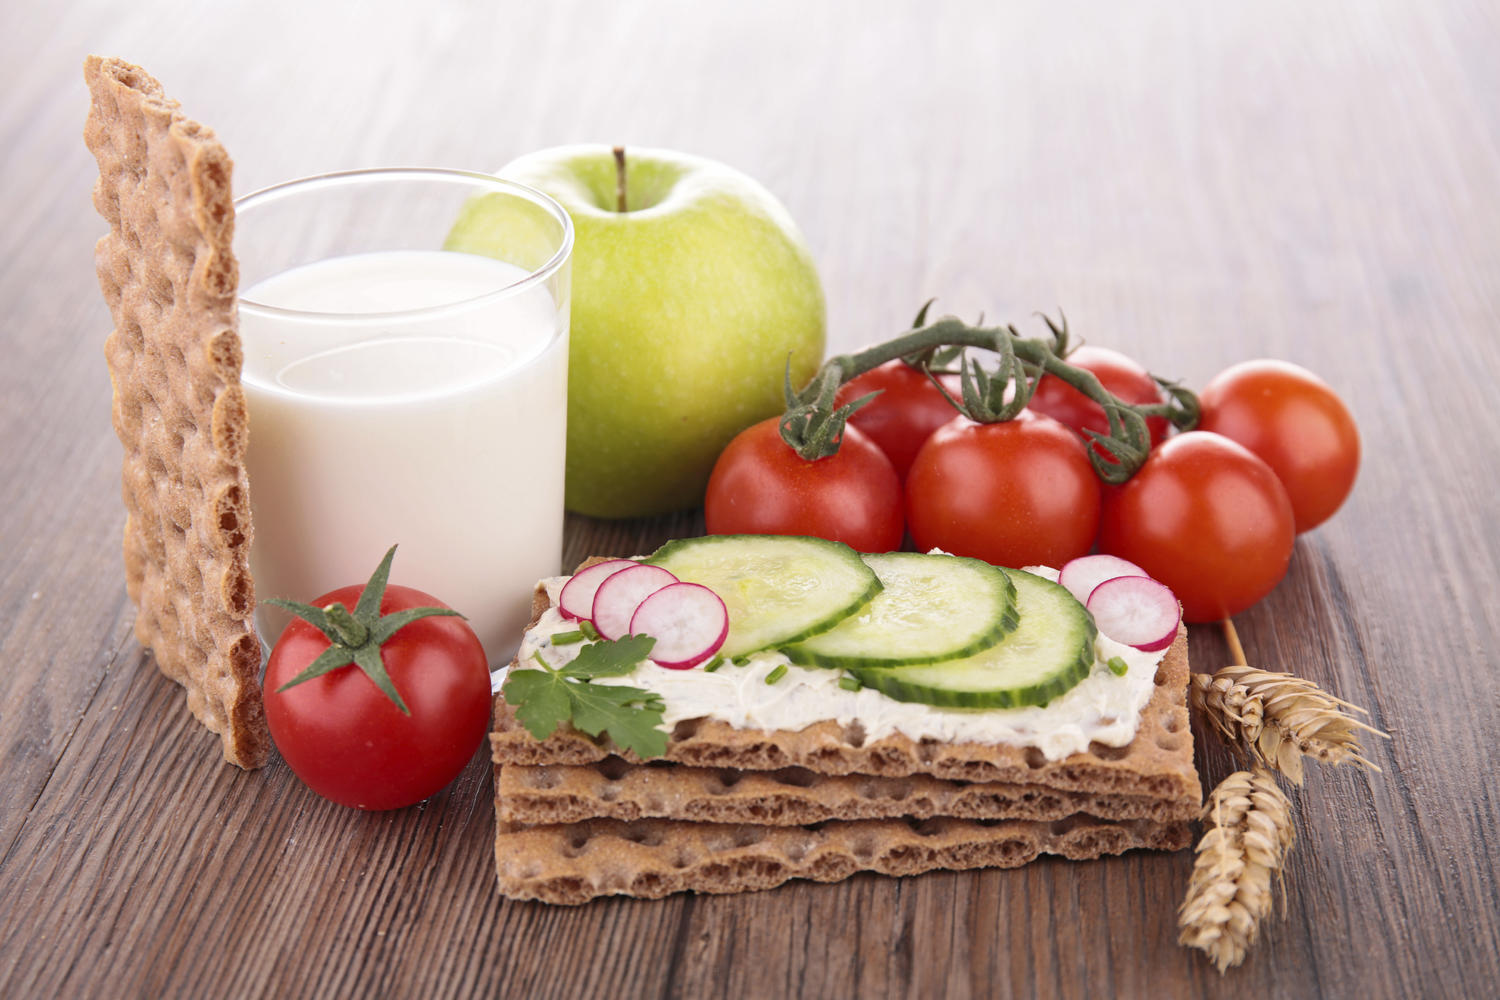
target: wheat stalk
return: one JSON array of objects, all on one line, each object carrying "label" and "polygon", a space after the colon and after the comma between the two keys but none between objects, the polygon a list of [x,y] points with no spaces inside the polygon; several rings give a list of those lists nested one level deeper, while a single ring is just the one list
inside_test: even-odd
[{"label": "wheat stalk", "polygon": [[1197,847],[1194,870],[1185,899],[1179,909],[1180,943],[1204,951],[1221,972],[1240,963],[1258,936],[1260,922],[1269,914],[1273,899],[1272,876],[1281,884],[1282,864],[1295,839],[1288,800],[1269,773],[1257,767],[1256,772],[1241,771],[1231,774],[1212,791],[1201,818],[1209,825]]},{"label": "wheat stalk", "polygon": [[1224,667],[1211,675],[1192,674],[1189,700],[1228,744],[1256,761],[1282,773],[1299,786],[1303,780],[1303,756],[1309,756],[1331,765],[1353,761],[1378,772],[1379,768],[1363,756],[1358,733],[1363,730],[1388,739],[1387,734],[1352,717],[1345,709],[1360,713],[1365,711],[1329,694],[1310,681],[1286,673],[1267,671],[1241,665]]}]

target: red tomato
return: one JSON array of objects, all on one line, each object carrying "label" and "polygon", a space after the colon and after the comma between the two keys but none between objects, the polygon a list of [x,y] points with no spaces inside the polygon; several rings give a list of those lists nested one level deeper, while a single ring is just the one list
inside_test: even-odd
[{"label": "red tomato", "polygon": [[886,455],[855,427],[846,426],[838,453],[810,462],[803,459],[779,437],[778,418],[770,418],[741,431],[720,454],[709,480],[705,502],[706,530],[711,534],[780,534],[814,536],[843,542],[861,551],[881,552],[899,549],[904,534],[900,480]]},{"label": "red tomato", "polygon": [[1326,383],[1308,370],[1283,361],[1259,360],[1237,364],[1215,376],[1200,394],[1202,413],[1199,428],[1229,437],[1248,448],[1269,465],[1285,487],[1292,506],[1297,533],[1308,531],[1332,516],[1352,490],[1360,459],[1360,442],[1354,419],[1343,402]]},{"label": "red tomato", "polygon": [[[1125,402],[1135,404],[1156,404],[1164,401],[1158,386],[1146,369],[1124,354],[1107,348],[1082,345],[1065,357],[1070,365],[1086,369],[1096,375],[1106,390]],[[1031,410],[1057,419],[1080,433],[1087,428],[1107,435],[1109,427],[1103,408],[1076,389],[1054,376],[1043,375],[1028,405]],[[1150,417],[1147,422],[1153,446],[1159,445],[1168,436],[1169,424],[1164,417]]]},{"label": "red tomato", "polygon": [[[353,663],[278,692],[331,644],[324,634],[305,620],[296,617],[279,638],[268,661],[265,688],[266,717],[276,746],[292,770],[317,793],[340,804],[371,810],[400,808],[426,799],[450,783],[471,759],[488,731],[491,702],[488,662],[479,640],[463,618],[428,616],[406,625],[385,642],[379,651],[387,672],[412,714],[407,716]],[[380,614],[418,607],[445,607],[432,596],[411,588],[389,585],[382,599]],[[312,603],[323,609],[336,602],[353,610],[364,587],[352,585],[326,594]]]},{"label": "red tomato", "polygon": [[936,547],[955,554],[980,558],[998,565],[1017,567],[1042,564],[1058,567],[1090,550],[1098,528],[1100,508],[1100,484],[1088,461],[1085,445],[1070,430],[1049,417],[1023,413],[1017,420],[984,425],[960,416],[935,432],[919,452],[906,481],[907,518],[917,549],[924,551]]},{"label": "red tomato", "polygon": [[1152,452],[1140,470],[1124,485],[1106,492],[1099,541],[1101,551],[1127,559],[1172,589],[1183,605],[1185,619],[1191,622],[1215,621],[1243,611],[1270,591],[1285,574],[1294,545],[1292,508],[1284,490],[1272,469],[1243,447],[1220,435],[1197,431],[1174,436]]},{"label": "red tomato", "polygon": [[[926,375],[897,358],[855,378],[840,388],[836,403],[841,406],[872,392],[881,392],[876,398],[855,412],[848,421],[872,440],[890,459],[898,475],[904,479],[917,452],[932,432],[955,417],[958,412]],[[961,388],[957,376],[939,375],[955,400],[960,398]]]}]

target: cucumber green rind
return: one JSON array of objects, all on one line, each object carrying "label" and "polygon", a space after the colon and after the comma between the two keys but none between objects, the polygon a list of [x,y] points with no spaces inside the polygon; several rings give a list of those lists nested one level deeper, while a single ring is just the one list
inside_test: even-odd
[{"label": "cucumber green rind", "polygon": [[994,646],[1019,625],[1015,587],[1005,570],[982,561],[963,557],[917,553],[886,553],[861,556],[880,578],[885,589],[872,600],[868,608],[809,640],[781,650],[796,665],[836,668],[880,668],[933,663],[973,655]]},{"label": "cucumber green rind", "polygon": [[943,707],[977,709],[1041,706],[1072,689],[1093,671],[1097,630],[1091,616],[1067,591],[1055,584],[1024,572],[1010,571],[1016,587],[1021,622],[1019,628],[995,646],[969,657],[918,666],[850,669],[861,682],[896,700]]},{"label": "cucumber green rind", "polygon": [[952,691],[918,682],[909,682],[891,671],[878,668],[850,670],[865,686],[873,688],[898,701],[920,703],[938,707],[977,709],[1042,706],[1070,690],[1087,677],[1093,666],[1093,658],[1070,663],[1066,670],[1053,675],[1045,682],[1031,686],[986,692],[970,692]]},{"label": "cucumber green rind", "polygon": [[681,580],[709,586],[724,602],[730,618],[729,635],[719,654],[728,659],[801,641],[828,630],[864,608],[883,588],[878,577],[848,545],[823,539],[797,536],[721,535],[671,540],[643,561],[669,570]]}]

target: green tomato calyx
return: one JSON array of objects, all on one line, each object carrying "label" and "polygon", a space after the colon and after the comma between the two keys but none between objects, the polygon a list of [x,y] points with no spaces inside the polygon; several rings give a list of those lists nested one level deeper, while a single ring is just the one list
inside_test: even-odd
[{"label": "green tomato calyx", "polygon": [[393,544],[366,584],[353,611],[336,602],[323,608],[280,598],[267,599],[266,603],[283,609],[308,622],[324,634],[331,644],[302,671],[276,690],[282,692],[317,677],[352,664],[356,666],[407,716],[411,713],[385,668],[380,651],[384,643],[399,630],[419,619],[436,616],[464,617],[450,608],[430,607],[410,608],[381,616],[379,610],[387,587],[391,564],[397,548]]}]

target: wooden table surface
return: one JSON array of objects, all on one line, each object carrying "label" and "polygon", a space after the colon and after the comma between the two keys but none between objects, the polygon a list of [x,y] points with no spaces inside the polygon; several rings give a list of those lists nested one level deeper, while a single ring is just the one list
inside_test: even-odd
[{"label": "wooden table surface", "polygon": [[[13,69],[0,114],[0,352],[0,996],[173,995],[855,996],[1152,995],[1492,996],[1500,977],[1497,895],[1500,567],[1496,396],[1500,360],[1500,8],[1482,1],[1218,4],[818,4],[606,3],[336,5],[9,0],[0,14],[0,63]],[[1032,310],[1064,308],[1076,332],[1198,386],[1229,363],[1261,355],[1288,358],[1322,373],[1355,408],[1367,450],[1357,489],[1338,517],[1299,540],[1288,578],[1237,623],[1253,663],[1297,672],[1368,708],[1393,738],[1369,748],[1382,773],[1314,769],[1294,799],[1299,839],[1286,874],[1286,908],[1243,967],[1223,977],[1175,942],[1175,911],[1192,867],[1189,852],[892,880],[869,875],[736,897],[603,902],[575,909],[505,902],[494,888],[490,770],[478,756],[453,787],[418,808],[366,815],[319,800],[278,761],[253,774],[231,768],[133,638],[118,549],[123,519],[102,344],[111,324],[93,276],[92,245],[105,227],[88,202],[95,167],[80,138],[87,103],[79,66],[89,51],[142,63],[232,150],[239,193],[294,176],[369,165],[424,164],[490,169],[532,149],[580,139],[662,145],[722,158],[767,183],[801,223],[826,281],[831,348],[848,348],[894,334],[929,295],[951,312],[1032,323]],[[592,553],[630,554],[702,528],[694,512],[636,523],[570,519],[562,565]],[[1194,627],[1191,654],[1200,669],[1227,662],[1217,630]],[[1230,761],[1208,748],[1199,764],[1216,781]]]}]

